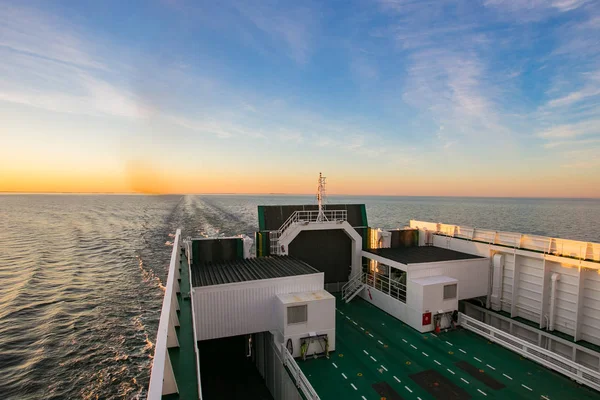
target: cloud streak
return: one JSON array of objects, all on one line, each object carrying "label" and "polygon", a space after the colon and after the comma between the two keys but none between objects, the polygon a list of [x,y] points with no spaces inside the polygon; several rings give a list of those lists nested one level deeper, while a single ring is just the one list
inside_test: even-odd
[{"label": "cloud streak", "polygon": [[0,67],[0,100],[56,112],[85,115],[142,118],[149,112],[143,102],[128,90],[106,79],[110,76],[118,76],[103,59],[94,53],[95,44],[74,26],[58,18],[35,10],[7,6],[5,13],[0,14],[0,57],[3,61]]},{"label": "cloud streak", "polygon": [[284,10],[279,9],[276,2],[268,1],[251,2],[243,1],[238,1],[233,4],[237,11],[242,15],[257,29],[268,36],[271,42],[277,45],[283,46],[288,56],[299,64],[306,64],[310,59],[312,48],[312,40],[313,32],[316,28],[318,17],[310,8],[297,6]]}]

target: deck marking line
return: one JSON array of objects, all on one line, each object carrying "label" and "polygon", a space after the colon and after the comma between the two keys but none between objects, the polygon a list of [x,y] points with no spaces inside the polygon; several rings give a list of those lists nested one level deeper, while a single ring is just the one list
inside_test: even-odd
[{"label": "deck marking line", "polygon": [[405,343],[407,343],[407,340],[403,339],[401,340]]},{"label": "deck marking line", "polygon": [[453,344],[447,341],[446,342],[447,344],[451,346],[453,346]]},{"label": "deck marking line", "polygon": [[429,357],[429,355],[427,353],[423,352],[422,353],[423,355],[427,357]]},{"label": "deck marking line", "polygon": [[530,391],[531,391],[533,390],[529,387],[523,384],[520,385],[522,386]]},{"label": "deck marking line", "polygon": [[369,355],[369,353],[365,350],[362,351],[367,355]]},{"label": "deck marking line", "polygon": [[379,342],[382,346],[383,344],[384,343],[380,340],[378,340],[378,344]]},{"label": "deck marking line", "polygon": [[364,328],[362,327],[359,328],[364,331]]},{"label": "deck marking line", "polygon": [[389,371],[388,370],[385,366],[381,365],[381,366],[385,371]]},{"label": "deck marking line", "polygon": [[453,370],[447,369],[447,371],[448,371],[454,375],[456,373],[452,371]]},{"label": "deck marking line", "polygon": [[359,325],[354,321],[352,321],[354,325]]},{"label": "deck marking line", "polygon": [[349,320],[351,320],[349,316],[347,316],[345,317]]},{"label": "deck marking line", "polygon": [[541,399],[542,398],[546,400],[550,400],[547,396],[543,395],[541,395]]},{"label": "deck marking line", "polygon": [[393,376],[396,381],[400,383],[401,383],[401,380],[399,379],[395,376]]},{"label": "deck marking line", "polygon": [[479,389],[477,389],[479,392],[485,396],[487,396],[487,394]]},{"label": "deck marking line", "polygon": [[371,337],[374,337],[371,333],[367,334]]},{"label": "deck marking line", "polygon": [[513,379],[513,378],[505,374],[502,375],[511,380]]},{"label": "deck marking line", "polygon": [[415,349],[417,349],[417,347],[411,344],[410,346]]},{"label": "deck marking line", "polygon": [[377,360],[372,356],[369,357],[375,362],[377,362]]},{"label": "deck marking line", "polygon": [[362,398],[363,400],[367,400],[365,396],[362,396]]},{"label": "deck marking line", "polygon": [[346,379],[348,379],[346,375],[343,373],[340,374]]},{"label": "deck marking line", "polygon": [[435,363],[441,366],[441,363],[436,360],[434,360]]},{"label": "deck marking line", "polygon": [[337,369],[339,367],[334,363],[331,364]]},{"label": "deck marking line", "polygon": [[437,337],[437,335],[433,333],[431,333],[431,336],[436,337]]},{"label": "deck marking line", "polygon": [[469,384],[469,382],[463,378],[461,378],[462,381],[468,384]]},{"label": "deck marking line", "polygon": [[476,357],[472,357],[479,362],[483,362],[481,360]]},{"label": "deck marking line", "polygon": [[486,364],[486,366],[493,370],[494,370],[496,369],[492,366],[488,364]]},{"label": "deck marking line", "polygon": [[406,386],[405,385],[406,390],[408,390],[411,394],[413,391],[411,389]]},{"label": "deck marking line", "polygon": [[466,354],[466,350],[465,352],[464,350],[459,348],[459,352],[460,351],[465,354]]},{"label": "deck marking line", "polygon": [[357,390],[357,389],[355,385],[351,383],[351,386],[355,389],[353,390]]}]

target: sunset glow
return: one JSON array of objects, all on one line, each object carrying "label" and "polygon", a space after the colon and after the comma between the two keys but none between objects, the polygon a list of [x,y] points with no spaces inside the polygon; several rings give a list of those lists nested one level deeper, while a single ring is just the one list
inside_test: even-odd
[{"label": "sunset glow", "polygon": [[199,5],[190,1],[156,1],[141,10],[131,4],[27,1],[0,2],[0,171],[0,192],[205,193],[312,193],[320,170],[328,177],[330,194],[455,196],[600,197],[600,45],[600,5],[596,2],[472,2],[426,3],[379,0],[342,4],[247,2],[222,2]]}]

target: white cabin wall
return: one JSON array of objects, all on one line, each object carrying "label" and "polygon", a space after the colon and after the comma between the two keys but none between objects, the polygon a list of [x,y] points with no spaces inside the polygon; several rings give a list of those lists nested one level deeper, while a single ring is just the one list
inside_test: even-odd
[{"label": "white cabin wall", "polygon": [[515,271],[515,258],[514,254],[505,254],[505,262],[503,279],[502,286],[501,310],[510,313],[511,311],[511,302],[513,290],[514,277]]},{"label": "white cabin wall", "polygon": [[[421,310],[410,307],[406,304],[383,293],[371,287],[367,287],[360,295],[363,299],[379,308],[387,313],[404,322],[410,326],[420,331],[422,319],[422,315]],[[413,303],[417,302],[416,297],[418,297],[415,293],[415,299]],[[418,306],[422,306],[420,302]]]},{"label": "white cabin wall", "polygon": [[277,294],[314,291],[322,290],[324,285],[324,273],[288,277],[203,287],[194,287],[192,293],[192,299],[196,316],[196,324],[197,340],[204,340],[267,331],[276,330],[278,324],[275,317],[275,299]]},{"label": "white cabin wall", "polygon": [[457,279],[460,282],[458,296],[459,300],[461,300],[488,295],[488,288],[490,268],[490,259],[470,259],[468,260],[461,260],[429,263],[413,264],[408,266],[407,280],[433,276],[446,276]]},{"label": "white cabin wall", "polygon": [[547,262],[550,275],[555,272],[560,274],[560,279],[557,283],[556,295],[555,318],[555,322],[554,329],[567,334],[573,336],[575,332],[575,327],[578,292],[578,281],[579,273],[578,268],[572,268],[564,267],[560,264],[555,262]]},{"label": "white cabin wall", "polygon": [[[439,235],[434,235],[434,245],[445,248],[486,257],[490,257],[498,253],[504,254],[505,260],[501,291],[502,295],[502,311],[530,320],[545,328],[550,311],[551,274],[556,273],[560,274],[560,279],[557,283],[554,330],[573,336],[577,333],[578,338],[600,346],[600,269],[582,268],[581,288],[580,289],[579,264],[585,267],[595,265],[587,262],[523,250]],[[568,346],[563,349],[559,343],[556,352],[567,352]],[[515,307],[512,307],[513,290],[516,286]],[[517,277],[515,286],[515,268]]]},{"label": "white cabin wall", "polygon": [[543,260],[518,256],[517,261],[519,262],[518,277],[518,290],[516,298],[517,303],[516,312],[516,316],[528,319],[536,322],[540,320],[542,301],[542,288],[544,281],[544,271]]},{"label": "white cabin wall", "polygon": [[[281,315],[279,332],[283,338],[284,343],[291,339],[293,346],[292,356],[297,357],[301,356],[301,339],[307,336],[309,332],[313,332],[317,334],[326,334],[328,337],[329,351],[335,351],[335,320],[336,316],[335,297],[330,297],[317,300],[303,301],[291,303],[284,303],[276,301],[278,310],[277,314]],[[307,322],[288,325],[287,318],[287,307],[307,305]],[[310,343],[307,353],[309,355],[323,352],[320,343]]]},{"label": "white cabin wall", "polygon": [[599,271],[587,270],[585,273],[585,285],[583,291],[583,296],[582,319],[580,328],[581,330],[581,339],[597,344],[600,344],[600,340],[599,336],[600,332],[600,305],[600,276]]}]

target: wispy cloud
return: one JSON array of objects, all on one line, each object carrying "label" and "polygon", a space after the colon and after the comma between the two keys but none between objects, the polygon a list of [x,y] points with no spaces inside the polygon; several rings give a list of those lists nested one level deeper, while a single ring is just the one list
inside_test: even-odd
[{"label": "wispy cloud", "polygon": [[[413,62],[408,72],[408,83],[403,96],[405,102],[421,110],[432,118],[457,140],[464,135],[471,138],[477,137],[481,138],[510,133],[501,123],[497,113],[493,97],[495,90],[485,79],[485,66],[476,56],[450,52],[442,50],[416,52],[411,58]],[[448,141],[441,142],[449,146]]]},{"label": "wispy cloud", "polygon": [[260,31],[267,35],[272,43],[279,45],[283,45],[288,56],[300,64],[306,64],[311,56],[313,36],[318,23],[318,14],[314,13],[311,8],[304,6],[296,6],[284,9],[280,9],[277,2],[269,1],[261,1],[255,2],[239,1],[234,3],[234,7],[249,21]]},{"label": "wispy cloud", "polygon": [[45,14],[33,9],[16,7],[3,3],[0,15],[0,46],[8,48],[14,51],[30,54],[40,57],[82,67],[100,69],[108,69],[105,64],[94,52],[95,44],[85,39],[84,35],[65,20]]},{"label": "wispy cloud", "polygon": [[556,126],[540,132],[536,136],[546,139],[556,139],[573,138],[583,136],[597,134],[595,135],[600,135],[600,119],[598,120],[588,120],[573,124],[568,124]]},{"label": "wispy cloud", "polygon": [[210,119],[193,119],[171,116],[166,119],[182,127],[202,134],[213,135],[219,138],[224,139],[236,137],[265,138],[265,135],[259,130],[253,130],[237,124],[224,122],[220,120]]},{"label": "wispy cloud", "polygon": [[483,3],[488,7],[494,7],[506,11],[520,14],[517,16],[527,19],[539,19],[547,16],[541,13],[546,10],[550,11],[555,10],[559,12],[566,12],[574,10],[592,2],[592,0],[487,0]]},{"label": "wispy cloud", "polygon": [[596,139],[572,140],[567,140],[551,141],[545,144],[544,143],[544,147],[548,149],[556,149],[554,148],[563,149],[571,149],[574,147],[579,148],[590,145],[600,144],[600,138],[594,138]]},{"label": "wispy cloud", "polygon": [[87,37],[75,26],[57,17],[45,14],[36,10],[3,5],[3,13],[0,13],[0,57],[3,61],[0,67],[0,100],[57,112],[88,115],[107,115],[121,117],[140,118],[146,115],[147,107],[127,89],[106,79],[106,77],[115,75],[105,60],[94,53],[95,43]]}]

